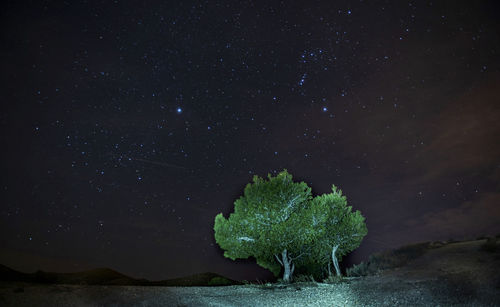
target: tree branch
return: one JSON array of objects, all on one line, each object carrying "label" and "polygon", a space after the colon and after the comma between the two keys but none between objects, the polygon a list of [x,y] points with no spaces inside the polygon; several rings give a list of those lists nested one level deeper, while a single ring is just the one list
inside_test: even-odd
[{"label": "tree branch", "polygon": [[297,198],[299,198],[300,195],[297,195],[297,196],[293,198],[293,199],[289,201],[288,206],[284,209],[287,210],[294,204],[294,203]]},{"label": "tree branch", "polygon": [[244,236],[242,237],[238,237],[237,240],[241,242],[242,241],[252,242],[255,241],[254,239],[249,237]]},{"label": "tree branch", "polygon": [[275,256],[277,260],[281,265],[282,267],[283,265],[283,263],[282,262],[276,254],[273,256]]},{"label": "tree branch", "polygon": [[290,258],[291,260],[295,260],[299,258],[305,254],[303,251],[301,254],[297,256],[292,258],[291,256]]}]

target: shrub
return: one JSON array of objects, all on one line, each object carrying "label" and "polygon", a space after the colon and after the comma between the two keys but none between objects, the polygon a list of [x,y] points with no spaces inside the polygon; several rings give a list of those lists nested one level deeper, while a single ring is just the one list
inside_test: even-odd
[{"label": "shrub", "polygon": [[427,252],[429,249],[438,248],[444,245],[444,243],[427,242],[421,243],[404,246],[398,249],[374,254],[370,256],[368,262],[364,262],[347,269],[347,275],[355,277],[373,275],[382,270],[391,269],[403,266]]},{"label": "shrub", "polygon": [[376,269],[374,265],[370,265],[370,263],[368,262],[361,262],[361,263],[357,265],[353,265],[353,267],[349,268],[346,269],[346,272],[347,276],[354,277],[358,277],[371,275],[375,275],[378,271],[378,269]]},{"label": "shrub", "polygon": [[487,252],[496,252],[498,249],[497,238],[493,237],[490,237],[489,239],[488,237],[485,243],[481,245],[480,249]]},{"label": "shrub", "polygon": [[231,285],[232,283],[231,281],[223,277],[217,276],[210,279],[210,281],[208,283],[209,286],[218,286],[227,285]]},{"label": "shrub", "polygon": [[324,283],[333,284],[334,284],[342,282],[345,279],[340,275],[341,276],[335,275],[331,275],[321,281]]},{"label": "shrub", "polygon": [[294,276],[294,281],[297,282],[316,282],[313,275],[300,274],[295,277]]}]

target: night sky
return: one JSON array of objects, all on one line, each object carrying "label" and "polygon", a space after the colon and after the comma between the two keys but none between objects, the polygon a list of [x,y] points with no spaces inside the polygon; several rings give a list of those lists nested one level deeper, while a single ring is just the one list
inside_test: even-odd
[{"label": "night sky", "polygon": [[366,259],[370,253],[418,241],[472,238],[500,233],[500,5],[495,1],[86,1],[11,1],[0,9],[1,37],[1,146],[0,263],[28,273],[39,269],[64,273],[106,266],[137,278],[164,279],[209,271],[238,279],[256,280],[272,276],[252,260],[235,262],[224,258],[214,239],[213,224],[216,213],[228,213],[254,175],[264,176],[287,169],[297,181],[307,181],[315,195],[329,192],[332,183],[343,189],[351,206],[365,216],[369,233],[358,250],[345,261],[352,263]]}]

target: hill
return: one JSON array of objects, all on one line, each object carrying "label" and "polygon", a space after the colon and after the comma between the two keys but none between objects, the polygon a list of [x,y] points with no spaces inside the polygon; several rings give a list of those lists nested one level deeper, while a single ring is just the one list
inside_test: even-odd
[{"label": "hill", "polygon": [[54,284],[83,285],[92,285],[151,286],[207,286],[236,285],[242,283],[230,279],[215,273],[207,272],[184,277],[159,281],[151,281],[144,279],[137,279],[130,277],[108,268],[99,268],[82,272],[68,273],[61,273],[38,271],[34,273],[25,273],[17,271],[0,264],[0,281],[23,282],[33,283]]},{"label": "hill", "polygon": [[485,267],[484,262],[487,264],[498,259],[498,252],[500,251],[499,236],[495,237],[479,238],[477,240],[459,241],[440,241],[426,242],[408,245],[392,250],[376,253],[370,256],[368,261],[359,264],[347,269],[347,275],[352,277],[376,275],[386,271],[390,272],[403,268],[417,270],[428,270],[430,266],[439,271],[447,270],[445,269],[450,266],[455,267],[468,268],[473,270]]}]

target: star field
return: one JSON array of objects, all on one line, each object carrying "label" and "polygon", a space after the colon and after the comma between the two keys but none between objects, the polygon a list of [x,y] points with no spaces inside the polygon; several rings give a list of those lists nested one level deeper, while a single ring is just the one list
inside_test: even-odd
[{"label": "star field", "polygon": [[105,266],[139,278],[166,279],[210,270],[233,278],[252,280],[269,275],[250,260],[235,263],[223,257],[213,238],[213,219],[218,212],[228,213],[253,175],[274,174],[285,168],[298,180],[306,181],[316,194],[328,192],[332,183],[343,189],[351,205],[366,217],[369,234],[350,262],[359,261],[374,251],[412,242],[499,232],[499,178],[500,52],[498,4],[492,1],[442,3],[431,1],[179,1],[136,2],[132,1],[46,1],[10,2],[1,13],[3,108],[0,116],[3,150],[0,217],[1,263],[22,270],[72,271]]}]

